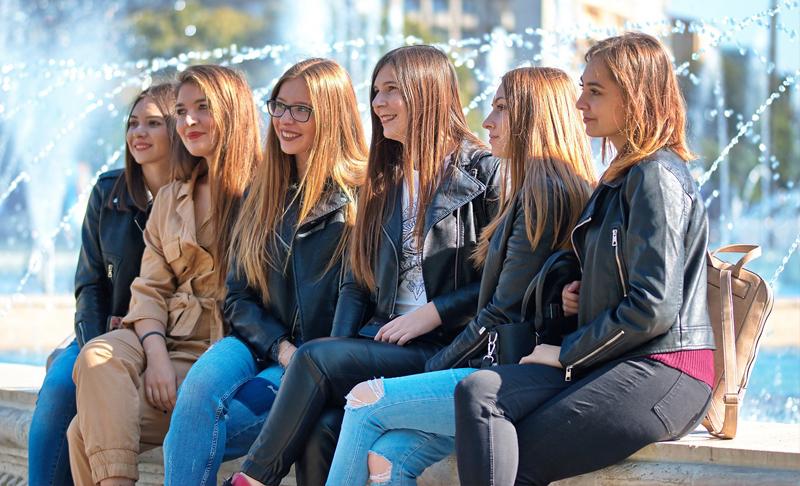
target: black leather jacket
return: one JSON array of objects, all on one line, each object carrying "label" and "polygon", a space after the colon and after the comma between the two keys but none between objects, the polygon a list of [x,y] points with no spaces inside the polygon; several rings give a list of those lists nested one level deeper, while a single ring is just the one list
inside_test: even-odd
[{"label": "black leather jacket", "polygon": [[[226,283],[228,291],[224,307],[224,319],[230,324],[233,334],[246,344],[259,362],[277,359],[275,349],[280,340],[287,339],[295,344],[321,337],[330,336],[342,272],[341,258],[328,269],[345,226],[344,208],[348,201],[347,196],[339,189],[327,193],[322,200],[295,232],[297,217],[297,203],[292,203],[278,231],[282,241],[291,243],[292,248],[290,257],[284,271],[271,268],[268,274],[270,300],[268,305],[264,305],[259,291],[248,286],[245,276],[229,270]],[[285,262],[285,254],[276,260]],[[286,197],[291,202],[293,192]]]},{"label": "black leather jacket", "polygon": [[[483,149],[464,144],[456,160],[447,165],[445,174],[425,214],[422,260],[423,277],[427,298],[434,303],[443,323],[435,330],[419,338],[442,345],[449,343],[476,313],[479,293],[481,272],[475,268],[470,256],[476,245],[480,232],[497,213],[500,188],[499,160]],[[402,232],[402,188],[394,188],[394,203],[384,218],[381,242],[374,267],[377,288],[371,292],[356,283],[349,271],[345,274],[336,311],[334,328],[335,336],[352,337],[372,316],[387,321],[395,317],[394,310],[399,278],[399,266]]]},{"label": "black leather jacket", "polygon": [[107,331],[109,316],[126,316],[131,295],[130,285],[139,272],[144,247],[143,232],[148,214],[139,210],[129,197],[127,202],[128,210],[122,211],[117,200],[112,201],[113,209],[108,207],[110,194],[118,178],[124,177],[123,170],[113,170],[100,175],[91,193],[82,227],[81,248],[75,278],[76,311],[75,316],[75,335],[80,346]]},{"label": "black leather jacket", "polygon": [[684,162],[670,151],[662,149],[630,169],[625,176],[613,182],[601,184],[594,192],[572,234],[572,241],[583,271],[579,300],[579,329],[564,338],[559,360],[566,369],[566,379],[571,379],[573,369],[579,370],[614,359],[685,350],[714,348],[714,338],[707,311],[706,255],[708,238],[708,226],[704,202]]},{"label": "black leather jacket", "polygon": [[[432,371],[454,366],[464,366],[459,361],[472,353],[486,350],[485,340],[481,340],[480,328],[491,329],[498,325],[522,322],[522,305],[525,291],[539,272],[543,264],[553,252],[554,236],[554,228],[553,213],[548,214],[543,233],[536,247],[532,249],[528,236],[522,194],[513,202],[513,206],[491,237],[481,279],[477,313],[459,337],[450,345],[440,351],[426,363],[426,371]],[[535,208],[530,208],[535,218]],[[480,339],[480,348],[475,348]]]}]

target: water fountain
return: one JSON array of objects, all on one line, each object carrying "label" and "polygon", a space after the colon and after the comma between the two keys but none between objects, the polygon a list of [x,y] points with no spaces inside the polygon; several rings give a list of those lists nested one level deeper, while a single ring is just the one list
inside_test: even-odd
[{"label": "water fountain", "polygon": [[[257,67],[268,75],[251,79],[260,107],[283,68],[308,55],[335,57],[351,72],[365,121],[368,114],[369,75],[376,59],[388,49],[422,40],[403,36],[404,2],[397,0],[295,0],[278,21],[281,27],[271,43],[260,46],[213,46],[164,58],[134,60],[123,56],[109,57],[103,48],[113,26],[120,28],[116,9],[100,10],[110,18],[92,19],[92,29],[74,25],[83,40],[61,53],[13,43],[22,35],[16,16],[26,11],[20,0],[0,0],[0,26],[9,27],[0,38],[0,200],[0,283],[0,322],[4,322],[16,303],[42,293],[69,293],[77,248],[77,230],[91,185],[99,172],[121,166],[122,121],[130,93],[155,78],[194,62],[215,62],[237,67]],[[761,30],[777,12],[797,12],[800,2],[784,0],[777,7],[740,19],[721,18],[689,23],[658,18],[625,27],[649,31],[669,43],[673,35],[696,35],[701,42],[688,59],[676,61],[676,72],[705,93],[696,106],[689,106],[694,120],[705,120],[705,136],[718,146],[714,158],[693,164],[708,205],[721,204],[711,224],[717,239],[712,246],[739,239],[759,242],[749,224],[763,218],[763,210],[773,218],[775,237],[757,267],[776,289],[800,289],[800,272],[795,255],[800,237],[800,181],[771,181],[776,189],[763,204],[755,204],[747,194],[731,194],[731,151],[736,147],[755,147],[773,174],[792,160],[779,161],[767,146],[761,149],[757,136],[761,120],[777,101],[791,95],[795,117],[800,116],[800,71],[781,73],[777,89],[761,94],[749,89],[754,102],[745,112],[736,114],[727,105],[719,49],[744,30]],[[469,68],[476,88],[465,105],[465,111],[486,110],[502,72],[522,64],[554,65],[578,74],[581,60],[576,54],[576,45],[621,31],[619,27],[586,28],[569,24],[567,14],[551,27],[527,27],[511,33],[498,29],[487,35],[445,40],[440,45],[458,66]],[[749,54],[754,72],[770,69],[768,62],[741,45],[742,55]],[[799,419],[796,391],[784,418]],[[797,42],[797,29],[780,23],[778,32]],[[728,134],[727,123],[741,116],[734,135]],[[688,60],[702,60],[702,69],[695,73]],[[388,12],[385,23],[377,12]],[[763,174],[764,163],[753,174]],[[800,144],[795,144],[795,164]]]}]

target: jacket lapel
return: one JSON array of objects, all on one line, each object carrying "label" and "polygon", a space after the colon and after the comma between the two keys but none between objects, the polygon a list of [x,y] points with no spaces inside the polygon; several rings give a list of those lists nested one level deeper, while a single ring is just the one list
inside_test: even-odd
[{"label": "jacket lapel", "polygon": [[350,202],[350,200],[344,191],[337,187],[326,190],[317,204],[305,218],[299,226],[298,233],[301,233],[315,226],[320,220],[324,219],[332,213],[340,209]]},{"label": "jacket lapel", "polygon": [[397,259],[400,257],[399,251],[402,246],[402,223],[403,203],[402,199],[403,195],[402,184],[394,187],[393,192],[388,199],[394,201],[391,207],[391,212],[388,219],[384,219],[382,226],[386,235],[388,235],[396,254]]},{"label": "jacket lapel", "polygon": [[191,178],[187,181],[181,184],[177,196],[176,212],[180,217],[182,221],[181,236],[185,241],[196,241],[196,226],[193,199],[193,191],[198,173],[197,167],[192,174]]},{"label": "jacket lapel", "polygon": [[426,211],[425,217],[424,236],[428,233],[433,226],[457,209],[476,197],[485,190],[485,186],[462,168],[460,164],[450,163],[446,165],[445,174],[434,195]]}]

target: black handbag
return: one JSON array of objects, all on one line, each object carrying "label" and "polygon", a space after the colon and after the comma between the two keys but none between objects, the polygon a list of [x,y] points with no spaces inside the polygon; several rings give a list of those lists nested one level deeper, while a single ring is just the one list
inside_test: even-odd
[{"label": "black handbag", "polygon": [[560,345],[563,337],[577,329],[577,316],[564,317],[562,307],[561,292],[564,286],[573,281],[580,279],[581,274],[578,261],[573,252],[566,250],[559,250],[550,255],[529,285],[524,295],[520,322],[496,325],[490,329],[480,325],[473,319],[451,344],[441,350],[426,362],[426,372],[451,368],[468,367],[483,368],[501,364],[516,364],[524,356],[532,352],[535,345],[542,343]]}]

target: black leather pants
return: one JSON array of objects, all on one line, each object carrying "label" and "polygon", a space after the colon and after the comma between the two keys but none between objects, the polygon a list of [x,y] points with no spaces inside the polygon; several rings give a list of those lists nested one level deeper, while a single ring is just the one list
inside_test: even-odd
[{"label": "black leather pants", "polygon": [[325,408],[306,442],[303,455],[295,463],[296,484],[304,486],[325,486],[337,444],[344,413],[344,408]]},{"label": "black leather pants", "polygon": [[[287,475],[293,463],[303,457],[303,475],[310,481],[317,481],[308,477],[322,473],[310,474],[309,466],[329,465],[331,459],[320,457],[329,452],[330,436],[317,441],[318,451],[309,450],[316,446],[309,441],[325,409],[331,407],[340,408],[344,405],[346,394],[360,382],[377,377],[396,377],[422,372],[426,360],[438,350],[440,346],[422,342],[400,346],[356,338],[322,338],[307,343],[298,349],[287,368],[275,401],[261,432],[253,445],[243,466],[243,472],[267,485],[278,486],[282,478]],[[304,485],[300,477],[298,483]]]}]

